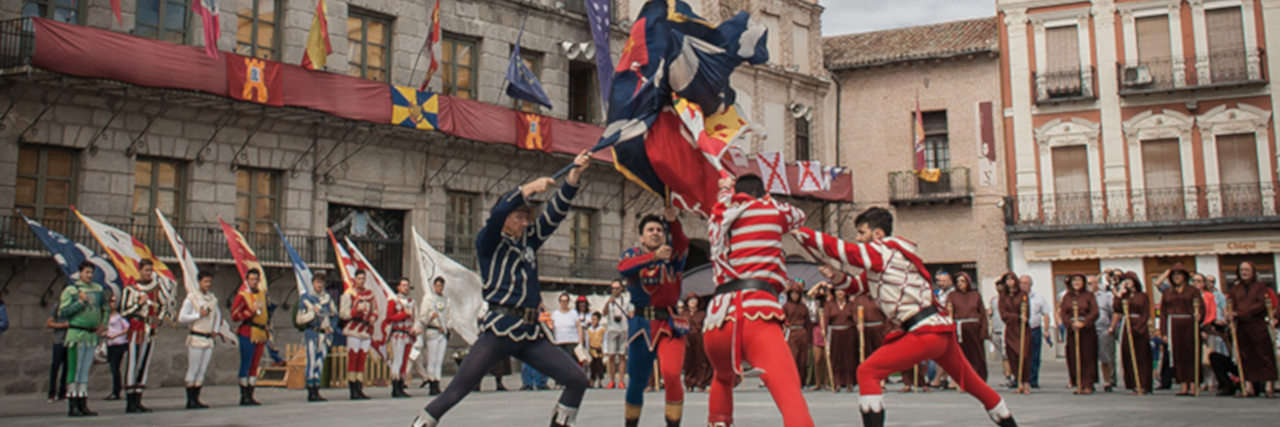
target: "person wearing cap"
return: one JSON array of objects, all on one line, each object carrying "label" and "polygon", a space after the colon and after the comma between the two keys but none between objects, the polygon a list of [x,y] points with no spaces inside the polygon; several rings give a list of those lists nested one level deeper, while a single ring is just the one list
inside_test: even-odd
[{"label": "person wearing cap", "polygon": [[1150,298],[1144,291],[1138,275],[1133,272],[1126,272],[1121,275],[1113,302],[1113,314],[1109,331],[1120,334],[1120,363],[1124,373],[1123,378],[1126,389],[1132,390],[1132,394],[1139,395],[1151,392],[1153,365],[1149,328],[1150,308]]},{"label": "person wearing cap", "polygon": [[1066,359],[1069,376],[1075,384],[1074,394],[1085,395],[1093,393],[1098,374],[1097,359],[1097,343],[1096,322],[1099,315],[1096,296],[1087,289],[1087,277],[1082,273],[1073,273],[1067,277],[1068,290],[1058,305],[1059,323],[1067,328],[1066,339]]},{"label": "person wearing cap", "polygon": [[628,374],[630,378],[625,399],[624,422],[626,426],[638,425],[643,405],[644,388],[653,371],[653,359],[657,358],[660,371],[659,375],[665,384],[665,418],[667,426],[678,426],[683,416],[684,389],[681,378],[686,348],[685,334],[689,331],[689,322],[675,311],[681,295],[681,284],[690,241],[684,232],[675,207],[667,207],[662,216],[650,214],[639,221],[640,245],[625,250],[618,265],[618,273],[626,280],[634,313],[629,320]]},{"label": "person wearing cap", "polygon": [[1162,292],[1160,306],[1160,333],[1164,335],[1171,357],[1171,365],[1174,371],[1175,381],[1181,385],[1177,396],[1191,396],[1193,391],[1195,372],[1199,367],[1195,335],[1199,332],[1194,317],[1194,305],[1199,302],[1201,316],[1204,312],[1202,294],[1190,285],[1191,274],[1178,262],[1159,276],[1154,283],[1162,283],[1167,279],[1171,285],[1168,289]]}]

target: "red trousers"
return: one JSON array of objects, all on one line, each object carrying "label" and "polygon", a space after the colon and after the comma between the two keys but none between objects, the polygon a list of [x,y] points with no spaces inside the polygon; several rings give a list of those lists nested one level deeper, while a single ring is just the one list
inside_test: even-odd
[{"label": "red trousers", "polygon": [[857,373],[860,396],[876,396],[884,394],[879,382],[895,372],[907,371],[914,365],[926,360],[933,360],[955,380],[961,389],[969,393],[983,403],[985,409],[990,410],[1000,403],[1001,397],[980,378],[968,363],[958,343],[954,329],[943,332],[917,330],[885,344],[871,354],[859,368]]},{"label": "red trousers", "polygon": [[727,425],[732,424],[733,402],[732,390],[737,378],[733,359],[734,339],[734,327],[742,328],[742,360],[765,372],[761,377],[782,415],[784,427],[810,427],[815,426],[801,391],[801,384],[798,372],[783,334],[781,321],[762,320],[754,321],[739,317],[738,322],[725,321],[723,327],[704,333],[705,350],[714,373],[709,402],[709,423],[723,422]]}]

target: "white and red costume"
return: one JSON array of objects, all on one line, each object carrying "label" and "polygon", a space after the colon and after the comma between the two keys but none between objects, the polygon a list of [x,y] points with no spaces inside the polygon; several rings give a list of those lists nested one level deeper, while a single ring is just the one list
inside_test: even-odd
[{"label": "white and red costume", "polygon": [[384,328],[390,329],[387,335],[387,351],[391,356],[391,367],[393,379],[403,379],[409,365],[406,360],[415,341],[414,327],[417,321],[416,306],[411,298],[405,295],[396,295],[387,302],[387,316],[384,322]]},{"label": "white and red costume", "polygon": [[342,331],[347,340],[348,360],[347,369],[349,382],[362,382],[368,353],[371,348],[374,325],[378,316],[378,308],[372,291],[366,287],[359,287],[353,286],[344,292],[341,298],[339,316],[347,322]]},{"label": "white and red costume", "polygon": [[[934,298],[932,281],[916,251],[915,243],[896,237],[890,237],[864,244],[846,242],[832,236],[806,228],[801,228],[797,236],[803,246],[811,250],[816,249],[840,261],[864,270],[864,276],[855,278],[847,274],[834,286],[852,295],[867,293],[891,321],[905,326],[907,330],[894,331],[886,336],[883,344],[860,365],[857,374],[860,396],[859,402],[866,423],[866,414],[878,414],[883,423],[883,393],[880,382],[894,372],[901,372],[925,360],[933,360],[959,383],[959,387],[981,401],[992,420],[1001,425],[1015,425],[1002,398],[981,379],[968,364],[955,336],[955,326]],[[923,311],[934,311],[933,315],[917,316]]]},{"label": "white and red costume", "polygon": [[783,334],[785,315],[776,295],[785,289],[787,276],[782,249],[782,238],[784,233],[801,227],[805,219],[805,212],[788,204],[776,201],[767,195],[760,199],[722,188],[712,211],[709,227],[712,246],[712,260],[717,287],[742,279],[753,279],[766,282],[773,287],[772,292],[750,289],[718,293],[710,303],[704,326],[704,344],[706,353],[714,372],[709,405],[709,427],[731,426],[733,409],[732,390],[743,360],[764,371],[761,377],[782,413],[783,422],[786,427],[810,427],[814,424],[803,396],[798,372]]}]

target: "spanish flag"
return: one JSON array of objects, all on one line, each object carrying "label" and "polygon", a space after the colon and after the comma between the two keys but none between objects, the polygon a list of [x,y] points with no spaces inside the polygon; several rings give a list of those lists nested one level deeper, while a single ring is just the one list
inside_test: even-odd
[{"label": "spanish flag", "polygon": [[914,137],[914,147],[915,159],[914,172],[920,179],[928,182],[935,183],[941,178],[940,170],[935,168],[927,168],[927,164],[925,152],[925,133],[922,115],[919,104],[918,94],[917,93],[914,129],[913,128]]},{"label": "spanish flag", "polygon": [[316,13],[312,22],[301,66],[307,69],[312,70],[325,67],[327,63],[327,56],[333,52],[328,33],[327,8],[323,0],[317,0]]}]

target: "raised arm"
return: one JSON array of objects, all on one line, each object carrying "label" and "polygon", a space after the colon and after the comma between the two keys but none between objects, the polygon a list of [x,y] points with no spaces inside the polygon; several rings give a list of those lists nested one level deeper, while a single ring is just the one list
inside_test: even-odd
[{"label": "raised arm", "polygon": [[793,233],[798,239],[800,244],[810,249],[820,250],[828,256],[848,264],[867,270],[878,272],[884,272],[889,253],[888,249],[878,244],[867,244],[846,242],[836,237],[805,227],[800,227]]},{"label": "raised arm", "polygon": [[491,257],[501,239],[501,234],[507,217],[514,211],[525,204],[527,195],[525,190],[539,181],[534,181],[511,191],[501,198],[493,207],[481,230],[477,233],[476,246],[478,255],[482,257]]},{"label": "raised arm", "polygon": [[575,197],[579,187],[567,182],[560,187],[556,195],[551,198],[545,205],[543,211],[532,225],[528,233],[528,244],[536,250],[553,234],[563,220],[567,217],[571,207],[570,203]]}]

